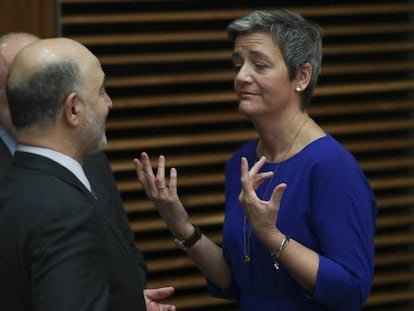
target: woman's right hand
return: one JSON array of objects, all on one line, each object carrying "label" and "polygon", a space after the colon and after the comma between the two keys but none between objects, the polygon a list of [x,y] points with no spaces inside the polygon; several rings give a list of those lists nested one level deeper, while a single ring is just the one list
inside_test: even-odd
[{"label": "woman's right hand", "polygon": [[165,175],[165,158],[163,155],[159,156],[157,172],[155,176],[151,166],[150,159],[147,153],[143,152],[141,155],[140,159],[135,158],[133,161],[134,163],[138,180],[142,186],[148,197],[152,201],[171,232],[176,237],[185,239],[192,235],[194,229],[192,225],[189,221],[188,215],[177,194],[177,171],[175,168],[171,168],[170,173],[170,179],[168,184]]},{"label": "woman's right hand", "polygon": [[[156,175],[154,175],[148,155],[144,151],[139,159],[134,159],[137,177],[149,198],[154,204],[174,237],[185,240],[189,239],[194,232],[194,226],[190,223],[188,215],[177,194],[177,172],[175,168],[171,168],[170,173],[170,179],[168,185],[165,176],[165,157],[161,155],[158,160],[158,166]],[[203,234],[196,244],[186,251],[189,256],[204,275],[217,286],[223,290],[227,288],[231,281],[231,272],[224,258],[221,248]]]}]

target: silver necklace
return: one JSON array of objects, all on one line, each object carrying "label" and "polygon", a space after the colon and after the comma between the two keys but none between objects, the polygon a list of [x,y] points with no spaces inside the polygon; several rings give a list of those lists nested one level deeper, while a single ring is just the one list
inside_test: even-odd
[{"label": "silver necklace", "polygon": [[[273,175],[267,184],[265,191],[263,195],[263,199],[266,199],[267,194],[269,190],[273,180],[282,162],[285,161],[295,142],[300,133],[305,125],[309,119],[308,117],[302,124],[299,128],[288,147],[286,152],[283,157],[277,164],[273,172]],[[252,231],[250,226],[248,226],[247,218],[248,217],[244,216],[243,231],[244,256],[244,263],[249,265],[251,261],[250,250],[251,233]]]}]

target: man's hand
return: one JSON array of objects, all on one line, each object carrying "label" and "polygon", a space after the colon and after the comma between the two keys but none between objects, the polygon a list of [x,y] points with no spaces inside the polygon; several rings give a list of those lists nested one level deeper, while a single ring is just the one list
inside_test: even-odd
[{"label": "man's hand", "polygon": [[163,304],[159,303],[159,301],[168,297],[172,295],[174,291],[174,287],[161,287],[163,288],[151,289],[144,289],[144,296],[146,304],[147,311],[175,311],[176,309],[175,305]]}]

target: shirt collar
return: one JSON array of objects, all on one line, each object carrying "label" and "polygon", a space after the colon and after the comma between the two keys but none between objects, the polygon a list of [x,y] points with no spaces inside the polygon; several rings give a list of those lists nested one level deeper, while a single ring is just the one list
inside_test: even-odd
[{"label": "shirt collar", "polygon": [[4,128],[0,126],[0,137],[4,142],[8,148],[11,154],[13,155],[17,148],[17,144],[15,140]]}]

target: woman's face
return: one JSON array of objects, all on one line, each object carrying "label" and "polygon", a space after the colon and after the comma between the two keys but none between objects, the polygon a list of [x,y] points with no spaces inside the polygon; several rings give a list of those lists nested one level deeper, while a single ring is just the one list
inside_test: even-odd
[{"label": "woman's face", "polygon": [[288,70],[280,50],[278,46],[274,43],[270,35],[262,32],[255,32],[238,36],[235,41],[232,60],[236,73],[234,80],[234,87],[239,103],[239,110],[244,114],[248,116],[252,116],[260,114],[269,115],[273,115],[273,111],[279,114],[294,100],[298,100],[294,93],[294,83],[290,80]]}]

